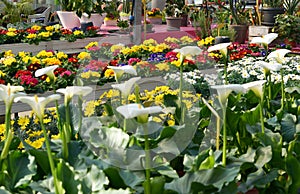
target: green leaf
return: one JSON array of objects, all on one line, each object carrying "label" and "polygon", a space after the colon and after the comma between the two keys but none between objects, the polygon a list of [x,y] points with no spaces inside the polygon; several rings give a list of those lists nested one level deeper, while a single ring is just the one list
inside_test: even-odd
[{"label": "green leaf", "polygon": [[35,162],[34,157],[30,155],[22,153],[19,151],[13,151],[8,155],[7,162],[7,172],[8,176],[6,180],[9,184],[11,189],[16,188],[23,185],[24,184],[28,184],[32,179],[36,172],[36,167],[37,169]]},{"label": "green leaf", "polygon": [[289,142],[293,140],[295,136],[296,131],[296,127],[298,123],[297,122],[297,117],[295,115],[289,114],[285,114],[281,122],[282,129],[281,127],[282,132],[283,140],[287,142]]},{"label": "green leaf", "polygon": [[88,188],[92,191],[90,192],[98,192],[102,190],[104,190],[104,185],[108,185],[109,183],[109,181],[104,172],[97,167],[98,166],[92,165],[89,171],[83,179]]},{"label": "green leaf", "polygon": [[286,158],[286,167],[288,174],[291,178],[291,186],[290,184],[288,193],[297,193],[299,188],[300,188],[300,181],[299,177],[300,171],[300,163],[297,158],[295,158],[292,154],[288,154]]},{"label": "green leaf", "polygon": [[247,180],[245,183],[241,183],[239,186],[238,190],[244,193],[251,189],[255,187],[265,188],[266,185],[274,180],[278,177],[278,169],[272,169],[269,173],[263,172],[265,171],[261,168],[256,171],[257,172],[252,173],[247,176]]},{"label": "green leaf", "polygon": [[[73,135],[77,133],[79,131],[80,119],[81,119],[79,110],[77,106],[71,103],[69,104],[70,114],[70,121],[71,126],[73,129]],[[64,103],[59,106],[59,115],[60,113],[61,122],[65,122],[66,120],[66,116],[65,111],[66,111]]]},{"label": "green leaf", "polygon": [[250,110],[245,111],[245,112],[241,117],[242,120],[246,123],[251,124],[249,125],[254,125],[256,123],[260,121],[260,106],[258,105],[254,108],[253,108]]},{"label": "green leaf", "polygon": [[183,194],[190,193],[191,188],[191,184],[194,180],[194,178],[193,174],[187,173],[184,176],[178,179],[174,179],[172,182],[168,183],[165,184],[165,189],[170,189],[168,190],[176,191],[178,193]]},{"label": "green leaf", "polygon": [[159,177],[155,177],[151,179],[151,193],[154,194],[159,194],[164,192],[164,190],[165,178],[162,176],[157,176]]},{"label": "green leaf", "polygon": [[35,157],[35,160],[38,166],[41,167],[41,168],[46,175],[50,173],[50,168],[47,152],[43,150],[31,149],[30,148],[29,153]]},{"label": "green leaf", "polygon": [[135,171],[124,170],[120,170],[119,174],[120,176],[123,180],[125,184],[133,189],[134,189],[144,181],[144,172],[140,171],[134,172]]},{"label": "green leaf", "polygon": [[199,168],[200,170],[203,169],[209,169],[213,168],[215,164],[215,160],[212,150],[210,150],[209,155],[201,164]]},{"label": "green leaf", "polygon": [[104,190],[97,193],[100,194],[131,194],[131,191],[128,189],[124,189],[126,190],[122,189],[117,189],[119,190],[111,189],[107,189],[109,190]]},{"label": "green leaf", "polygon": [[75,180],[75,172],[73,167],[72,167],[67,163],[62,160],[57,164],[56,173],[57,171],[57,177],[62,183],[63,188],[70,193],[78,193],[78,189],[77,188],[79,184],[79,182]]},{"label": "green leaf", "polygon": [[257,168],[261,168],[272,159],[272,151],[271,146],[266,146],[268,147],[259,147],[256,152],[256,159],[257,157],[255,164],[255,165]]}]

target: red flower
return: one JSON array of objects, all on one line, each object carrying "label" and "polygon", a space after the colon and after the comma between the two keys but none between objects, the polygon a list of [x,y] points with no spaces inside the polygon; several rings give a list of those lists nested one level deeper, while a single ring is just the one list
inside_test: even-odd
[{"label": "red flower", "polygon": [[27,70],[18,70],[15,75],[15,76],[13,77],[18,78],[23,75],[28,75],[32,76],[32,72]]},{"label": "red flower", "polygon": [[1,79],[0,80],[0,84],[5,84],[5,80]]},{"label": "red flower", "polygon": [[36,70],[41,68],[41,65],[37,63],[33,63],[35,64],[29,64],[31,65],[27,66],[27,70],[32,71],[36,71]]},{"label": "red flower", "polygon": [[59,67],[55,69],[54,72],[55,77],[56,76],[61,74],[67,70],[64,68]]},{"label": "red flower", "polygon": [[113,66],[117,66],[117,65],[119,61],[118,59],[114,59],[116,60],[111,60],[109,63],[109,65]]},{"label": "red flower", "polygon": [[75,63],[79,62],[78,61],[78,59],[74,57],[70,57],[69,59],[68,57],[68,62]]},{"label": "red flower", "polygon": [[167,53],[166,52],[165,58],[166,56],[166,61],[171,61],[178,60],[177,55],[177,53],[172,51],[171,51]]},{"label": "red flower", "polygon": [[34,78],[30,75],[23,75],[19,77],[21,81],[21,84],[24,84],[32,86],[36,86],[38,84],[38,80],[35,78]]}]

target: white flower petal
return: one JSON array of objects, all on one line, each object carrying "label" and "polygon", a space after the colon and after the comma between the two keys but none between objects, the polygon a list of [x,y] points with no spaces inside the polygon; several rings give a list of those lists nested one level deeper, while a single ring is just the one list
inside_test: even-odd
[{"label": "white flower petal", "polygon": [[139,80],[142,78],[140,77],[136,77],[132,78],[128,80],[121,84],[115,84],[111,85],[112,87],[113,88],[118,90],[121,91],[122,97],[123,95],[126,99],[128,97],[134,84]]},{"label": "white flower petal", "polygon": [[53,66],[44,67],[46,68],[39,69],[35,71],[35,77],[39,77],[43,75],[46,75],[50,77],[54,77],[54,70],[60,66],[58,65],[51,65]]}]

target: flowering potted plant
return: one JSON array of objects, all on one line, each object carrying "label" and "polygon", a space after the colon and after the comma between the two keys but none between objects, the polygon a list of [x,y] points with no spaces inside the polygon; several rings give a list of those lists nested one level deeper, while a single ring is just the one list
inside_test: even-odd
[{"label": "flowering potted plant", "polygon": [[153,8],[149,11],[147,11],[147,14],[148,18],[152,24],[162,24],[162,14],[160,9],[158,8]]},{"label": "flowering potted plant", "polygon": [[275,22],[275,16],[279,14],[283,14],[284,13],[283,0],[263,0],[262,5],[261,13],[262,17],[262,24],[264,25],[273,26]]},{"label": "flowering potted plant", "polygon": [[109,26],[115,26],[117,25],[117,21],[119,18],[119,14],[118,9],[117,11],[118,5],[117,0],[112,0],[114,1],[107,2],[104,7],[104,11],[106,12],[106,15],[104,19],[104,25]]},{"label": "flowering potted plant", "polygon": [[183,5],[183,4],[179,3],[181,2],[177,0],[170,0],[168,1],[167,2],[164,11],[166,15],[166,20],[168,28],[166,29],[169,31],[179,30],[180,29],[182,17],[181,16],[182,12],[181,9]]}]

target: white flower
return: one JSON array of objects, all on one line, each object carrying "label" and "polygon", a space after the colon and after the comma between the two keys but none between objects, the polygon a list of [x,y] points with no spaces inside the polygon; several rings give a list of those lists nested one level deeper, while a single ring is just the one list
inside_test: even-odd
[{"label": "white flower", "polygon": [[19,93],[20,91],[24,91],[24,88],[21,86],[10,86],[10,84],[6,85],[0,84],[0,101],[4,101],[4,103],[6,106],[6,108],[9,108],[12,104],[13,101],[16,97],[25,95],[25,93]]},{"label": "white flower", "polygon": [[59,93],[61,93],[65,95],[65,103],[67,103],[71,100],[74,95],[83,96],[85,96],[92,92],[94,90],[91,87],[87,86],[68,86],[65,88],[61,88],[56,91]]},{"label": "white flower", "polygon": [[266,46],[268,45],[279,36],[278,35],[277,33],[270,33],[261,37],[254,37],[251,42],[251,43],[262,44]]},{"label": "white flower", "polygon": [[35,75],[37,77],[39,77],[45,74],[51,79],[54,79],[55,78],[54,71],[57,67],[60,67],[57,65],[51,65],[53,66],[49,66],[41,69],[36,70]]},{"label": "white flower", "polygon": [[270,71],[270,70],[275,71],[279,71],[282,67],[283,66],[279,63],[270,63],[263,61],[257,61],[256,64],[264,68],[265,70]]},{"label": "white flower", "polygon": [[116,80],[118,81],[121,76],[125,73],[131,74],[133,75],[137,75],[137,73],[134,67],[130,65],[126,65],[122,66],[107,66],[107,68],[109,68],[113,70],[115,74]]},{"label": "white flower", "polygon": [[37,116],[39,119],[43,119],[44,115],[44,111],[47,104],[53,101],[60,99],[61,96],[58,94],[54,94],[47,97],[38,97],[37,95],[33,96],[23,96],[17,97],[15,98],[15,102],[22,101],[20,102],[27,103],[32,108],[33,112],[35,112]]},{"label": "white flower", "polygon": [[215,51],[219,51],[221,52],[223,56],[227,56],[227,48],[230,44],[231,46],[231,43],[222,43],[209,47],[207,51],[210,52]]},{"label": "white flower", "polygon": [[267,80],[258,80],[260,81],[255,81],[247,83],[242,85],[245,89],[250,90],[252,90],[255,94],[255,95],[261,99],[263,99],[263,86],[266,81]]},{"label": "white flower", "polygon": [[277,50],[276,50],[270,53],[267,57],[267,59],[275,59],[278,63],[282,64],[285,63],[285,57],[284,57],[287,53],[291,52],[290,50],[286,49],[279,49]]},{"label": "white flower", "polygon": [[174,52],[179,52],[181,55],[186,56],[190,55],[193,56],[199,55],[202,51],[202,49],[201,49],[197,46],[184,46],[186,47],[182,47],[181,49],[174,49]]},{"label": "white flower", "polygon": [[137,117],[140,122],[145,123],[148,121],[148,115],[151,114],[158,113],[162,111],[162,108],[159,106],[154,106],[145,108],[140,104],[129,104],[121,106],[120,106],[116,109],[119,113],[123,115],[125,119],[129,119]]},{"label": "white flower", "polygon": [[227,99],[229,95],[232,91],[239,92],[245,93],[244,92],[246,91],[244,87],[242,85],[238,84],[230,84],[226,85],[219,85],[211,86],[212,89],[216,89],[218,94],[218,98],[220,102],[224,109],[226,107],[227,103]]},{"label": "white flower", "polygon": [[111,88],[117,89],[119,90],[124,98],[127,98],[129,95],[133,86],[137,81],[141,79],[141,77],[135,77],[133,78],[132,78],[128,80],[121,84],[116,84],[110,85],[113,87]]}]

